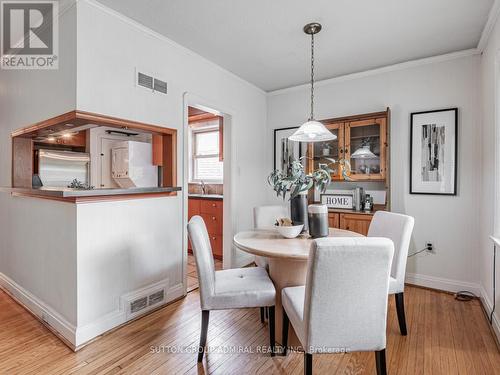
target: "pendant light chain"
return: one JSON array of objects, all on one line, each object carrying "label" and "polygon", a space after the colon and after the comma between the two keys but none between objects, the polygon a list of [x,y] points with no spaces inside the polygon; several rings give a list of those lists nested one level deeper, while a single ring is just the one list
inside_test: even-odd
[{"label": "pendant light chain", "polygon": [[314,118],[314,34],[315,33],[311,34],[311,109],[310,120],[312,121]]},{"label": "pendant light chain", "polygon": [[320,32],[322,28],[321,23],[313,22],[305,25],[303,28],[304,33],[311,36],[311,67],[310,82],[311,86],[310,101],[310,118],[297,129],[293,134],[288,137],[290,141],[311,143],[312,142],[322,142],[331,141],[337,139],[337,136],[327,129],[324,124],[314,119],[314,85],[315,83],[314,68],[315,59],[314,61],[314,35]]}]

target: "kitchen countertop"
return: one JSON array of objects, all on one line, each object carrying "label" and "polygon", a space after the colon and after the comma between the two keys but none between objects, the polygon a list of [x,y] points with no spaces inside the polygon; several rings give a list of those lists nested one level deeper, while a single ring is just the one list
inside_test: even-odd
[{"label": "kitchen countertop", "polygon": [[223,195],[215,194],[199,194],[195,193],[193,194],[188,194],[188,198],[192,198],[207,199],[223,199]]},{"label": "kitchen countertop", "polygon": [[182,187],[157,187],[135,188],[99,188],[88,190],[57,187],[24,188],[0,187],[0,191],[3,192],[28,195],[33,196],[49,197],[56,198],[70,198],[89,197],[108,196],[127,195],[169,193],[180,191]]}]

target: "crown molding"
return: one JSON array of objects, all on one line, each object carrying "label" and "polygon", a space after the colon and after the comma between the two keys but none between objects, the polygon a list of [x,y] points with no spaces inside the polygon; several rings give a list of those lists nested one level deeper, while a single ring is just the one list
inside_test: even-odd
[{"label": "crown molding", "polygon": [[482,53],[486,47],[489,39],[493,30],[500,13],[500,0],[495,0],[489,13],[487,21],[484,27],[478,44],[477,49]]},{"label": "crown molding", "polygon": [[[430,57],[413,60],[364,71],[343,75],[315,82],[315,87],[319,87],[336,83],[348,81],[386,73],[396,71],[408,69],[425,65],[449,61],[466,57],[477,55],[481,53],[478,49],[474,48]],[[273,96],[296,91],[304,90],[309,88],[309,83],[276,90],[268,92],[267,96]]]},{"label": "crown molding", "polygon": [[146,34],[170,45],[183,53],[201,60],[212,67],[215,68],[222,73],[238,81],[246,86],[258,91],[258,92],[266,96],[267,92],[239,76],[233,73],[210,60],[181,45],[161,34],[130,18],[117,11],[106,6],[96,0],[76,0],[80,3],[84,2],[89,5],[106,13],[111,16],[116,18],[138,30]]}]

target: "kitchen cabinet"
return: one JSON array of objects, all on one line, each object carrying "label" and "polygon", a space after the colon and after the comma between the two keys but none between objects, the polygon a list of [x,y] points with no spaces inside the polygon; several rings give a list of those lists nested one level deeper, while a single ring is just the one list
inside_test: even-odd
[{"label": "kitchen cabinet", "polygon": [[48,141],[45,143],[50,144],[56,144],[60,145],[85,148],[86,146],[86,134],[88,134],[84,131],[81,131],[77,133],[67,137],[57,137],[54,142],[50,142]]},{"label": "kitchen cabinet", "polygon": [[367,214],[340,214],[340,218],[339,223],[340,229],[350,230],[364,235],[368,235],[368,231],[373,215]]},{"label": "kitchen cabinet", "polygon": [[[188,198],[188,221],[193,216],[198,215],[202,217],[206,225],[214,257],[222,260],[223,252],[222,238],[223,232],[223,202],[221,199],[205,198]],[[192,253],[192,248],[190,242],[188,242],[188,251]]]},{"label": "kitchen cabinet", "polygon": [[336,213],[329,213],[328,218],[329,227],[332,228],[340,228],[339,217],[340,214]]},{"label": "kitchen cabinet", "polygon": [[[351,168],[350,178],[355,181],[383,181],[387,179],[388,157],[388,127],[389,110],[382,112],[321,121],[337,138],[332,141],[309,143],[307,148],[308,166],[309,171],[316,169],[322,164],[332,164],[332,159],[336,161],[343,159],[349,161]],[[331,165],[333,172],[331,176],[333,181],[344,181],[340,165],[336,163]]]},{"label": "kitchen cabinet", "polygon": [[192,219],[190,218],[192,217],[200,214],[200,204],[201,200],[200,199],[188,198],[188,220]]},{"label": "kitchen cabinet", "polygon": [[344,212],[329,212],[329,227],[342,229],[351,231],[365,235],[367,235],[370,224],[374,214],[368,213],[360,213],[352,212],[354,213]]}]

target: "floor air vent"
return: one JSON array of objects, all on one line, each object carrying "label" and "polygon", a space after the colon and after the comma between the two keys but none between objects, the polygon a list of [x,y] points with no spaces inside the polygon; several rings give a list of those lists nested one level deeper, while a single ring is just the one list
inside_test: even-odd
[{"label": "floor air vent", "polygon": [[120,297],[120,309],[125,312],[127,321],[138,316],[146,314],[147,312],[156,308],[164,304],[168,298],[169,282],[167,278],[158,282],[125,294]]},{"label": "floor air vent", "polygon": [[160,302],[164,300],[164,291],[163,289],[161,290],[156,292],[150,295],[148,299],[149,299],[149,303],[148,301],[149,306],[151,306]]},{"label": "floor air vent", "polygon": [[130,303],[130,310],[131,314],[133,314],[147,307],[148,305],[148,298],[146,297],[142,297]]}]

